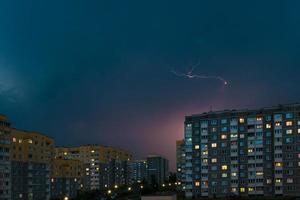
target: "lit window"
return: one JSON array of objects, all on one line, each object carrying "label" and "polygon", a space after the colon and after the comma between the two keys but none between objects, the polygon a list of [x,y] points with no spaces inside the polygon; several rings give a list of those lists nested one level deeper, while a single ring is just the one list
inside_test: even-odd
[{"label": "lit window", "polygon": [[204,159],[203,158],[202,163],[208,163],[208,159]]},{"label": "lit window", "polygon": [[22,139],[19,139],[19,143],[22,143]]},{"label": "lit window", "polygon": [[276,122],[275,125],[277,127],[281,126],[281,123],[280,122]]},{"label": "lit window", "polygon": [[217,143],[212,143],[211,147],[212,145],[212,148],[216,148],[217,147]]},{"label": "lit window", "polygon": [[15,138],[13,138],[13,142],[17,142],[17,139]]},{"label": "lit window", "polygon": [[254,188],[248,188],[249,193],[250,192],[253,192],[254,190]]},{"label": "lit window", "polygon": [[254,149],[252,148],[250,149],[248,149],[248,153],[253,153],[254,151]]},{"label": "lit window", "polygon": [[298,134],[300,134],[300,129],[298,129]]},{"label": "lit window", "polygon": [[227,173],[222,173],[222,178],[227,178],[228,177]]},{"label": "lit window", "polygon": [[202,155],[208,155],[208,151],[204,151],[203,150]]},{"label": "lit window", "polygon": [[245,188],[240,188],[240,192],[243,193],[245,192]]},{"label": "lit window", "polygon": [[199,145],[195,145],[195,149],[197,150],[201,148],[200,147]]},{"label": "lit window", "polygon": [[217,128],[213,127],[215,128],[212,128],[212,132],[217,132]]},{"label": "lit window", "polygon": [[234,193],[237,192],[237,188],[233,188],[230,190]]},{"label": "lit window", "polygon": [[277,183],[281,183],[282,181],[282,179],[276,179],[275,182]]},{"label": "lit window", "polygon": [[287,183],[293,183],[294,182],[292,178],[288,178],[287,181]]},{"label": "lit window", "polygon": [[[221,139],[225,140],[226,138],[227,140],[227,135],[223,134],[221,135]],[[300,130],[300,129],[299,128],[299,130]]]},{"label": "lit window", "polygon": [[293,130],[291,129],[287,130],[286,129],[286,134],[292,134],[293,132]]},{"label": "lit window", "polygon": [[272,179],[267,179],[267,184],[272,184]]},{"label": "lit window", "polygon": [[256,176],[263,176],[264,173],[262,172],[256,172]]},{"label": "lit window", "polygon": [[244,118],[240,118],[239,121],[240,123],[244,123],[245,121],[245,119]]},{"label": "lit window", "polygon": [[264,119],[261,117],[257,117],[257,121],[262,121]]},{"label": "lit window", "polygon": [[200,186],[200,182],[196,181],[198,182],[195,182],[195,186],[198,187]]},{"label": "lit window", "polygon": [[92,150],[91,149],[91,153],[94,153],[96,151]]},{"label": "lit window", "polygon": [[214,158],[210,161],[213,163],[217,163],[217,158]]},{"label": "lit window", "polygon": [[278,167],[282,167],[284,165],[280,162],[278,162],[274,164],[276,165],[274,166]]},{"label": "lit window", "polygon": [[266,128],[269,129],[272,127],[271,124],[266,124]]},{"label": "lit window", "polygon": [[228,166],[226,165],[222,165],[222,170],[224,170],[224,171],[228,169]]},{"label": "lit window", "polygon": [[237,172],[236,174],[235,172],[231,174],[232,177],[236,177],[237,176]]},{"label": "lit window", "polygon": [[30,138],[28,141],[29,144],[32,144],[33,142]]},{"label": "lit window", "polygon": [[287,121],[286,124],[286,126],[292,126],[293,124],[293,122],[291,121]]}]

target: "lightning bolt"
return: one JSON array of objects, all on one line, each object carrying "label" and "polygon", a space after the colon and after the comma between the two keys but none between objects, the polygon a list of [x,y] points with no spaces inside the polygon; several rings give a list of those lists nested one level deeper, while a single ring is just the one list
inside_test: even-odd
[{"label": "lightning bolt", "polygon": [[212,76],[204,75],[194,74],[195,69],[199,66],[200,63],[199,63],[195,65],[190,68],[190,70],[189,70],[185,73],[181,73],[174,70],[171,70],[171,72],[175,75],[179,77],[183,77],[189,79],[212,79],[220,81],[224,84],[223,85],[227,86],[230,83],[227,80],[220,76]]}]

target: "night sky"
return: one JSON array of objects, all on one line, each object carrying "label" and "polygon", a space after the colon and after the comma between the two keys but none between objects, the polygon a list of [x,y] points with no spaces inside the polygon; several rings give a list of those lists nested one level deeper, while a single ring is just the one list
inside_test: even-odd
[{"label": "night sky", "polygon": [[[8,116],[15,127],[42,132],[56,139],[57,145],[73,146],[83,144],[99,143],[130,150],[138,159],[149,153],[163,154],[171,160],[174,169],[175,157],[175,140],[183,137],[183,128],[184,116],[205,111],[224,109],[267,106],[300,101],[300,55],[300,0],[207,1],[121,0],[56,1],[9,0],[0,2],[0,112]],[[230,82],[225,89],[221,82],[213,79],[187,79],[173,75],[170,70],[186,71],[188,67],[201,61],[195,73],[204,75],[221,76]]]}]

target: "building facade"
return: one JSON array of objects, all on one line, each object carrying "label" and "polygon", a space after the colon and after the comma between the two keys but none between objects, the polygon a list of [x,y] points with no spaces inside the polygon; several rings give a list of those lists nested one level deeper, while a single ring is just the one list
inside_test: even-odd
[{"label": "building facade", "polygon": [[177,182],[179,185],[179,187],[181,187],[183,182],[184,182],[185,178],[185,172],[184,174],[185,166],[185,141],[183,140],[179,140],[177,141],[176,142],[176,168],[177,172],[176,174]]},{"label": "building facade", "polygon": [[0,116],[0,199],[3,200],[10,200],[11,198],[11,169],[10,150],[10,139],[11,129],[10,124],[5,116],[1,115]]},{"label": "building facade", "polygon": [[52,163],[54,156],[54,140],[48,137],[38,133],[23,131],[24,130],[11,129],[11,162],[12,194],[12,200],[50,200],[50,175]]},{"label": "building facade", "polygon": [[74,160],[68,159],[70,160],[62,159],[55,159],[53,163],[53,166],[51,176],[51,198],[58,199],[63,199],[66,197],[69,199],[74,198],[76,197],[83,186],[82,184],[83,176],[84,171],[82,162],[78,160]]},{"label": "building facade", "polygon": [[254,110],[239,110],[205,113],[186,117],[185,124],[185,178],[184,185],[186,197],[201,197],[228,196],[232,195],[243,196],[300,196],[300,104],[292,104]]},{"label": "building facade", "polygon": [[163,157],[158,155],[151,155],[147,157],[147,180],[148,184],[155,185],[160,185],[168,181],[169,179],[169,161]]},{"label": "building facade", "polygon": [[146,181],[147,177],[147,161],[145,160],[135,160],[129,163],[129,172],[130,176],[129,180],[130,184],[139,183]]},{"label": "building facade", "polygon": [[131,160],[132,156],[129,152],[110,147],[103,146],[99,145],[88,145],[90,146],[85,146],[74,148],[56,148],[56,158],[65,159],[73,159],[78,160],[82,162],[85,170],[83,180],[83,188],[86,190],[100,190],[104,189],[108,186],[102,175],[106,172],[102,170],[110,170],[108,167],[115,161],[119,162],[126,161],[126,162]]}]

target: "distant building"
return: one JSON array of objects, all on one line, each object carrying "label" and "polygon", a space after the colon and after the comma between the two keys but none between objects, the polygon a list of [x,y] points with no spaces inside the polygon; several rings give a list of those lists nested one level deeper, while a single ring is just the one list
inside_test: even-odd
[{"label": "distant building", "polygon": [[185,163],[185,191],[186,197],[221,197],[233,195],[244,196],[280,196],[295,197],[300,196],[300,110],[300,104],[292,104],[254,110],[237,110],[205,113],[197,115],[187,116],[185,120],[185,152],[186,156]]},{"label": "distant building", "polygon": [[184,168],[185,170],[185,141],[183,140],[180,140],[176,141],[176,161],[177,173],[176,172],[177,179],[177,183],[178,181],[180,188],[185,179]]},{"label": "distant building", "polygon": [[126,160],[122,161],[120,160],[112,159],[112,160],[105,164],[101,164],[100,173],[101,187],[102,189],[109,188],[113,188],[128,185],[129,183],[129,176],[128,161]]},{"label": "distant building", "polygon": [[38,133],[23,131],[24,130],[11,129],[11,161],[12,175],[11,173],[12,180],[12,200],[18,200],[22,199],[27,200],[50,200],[50,174],[51,166],[54,156],[54,140],[44,135]]},{"label": "distant building", "polygon": [[10,124],[5,116],[1,115],[0,116],[0,199],[3,200],[11,200],[11,169],[10,150],[10,139],[11,129]]},{"label": "distant building", "polygon": [[82,180],[84,171],[82,162],[78,160],[55,159],[53,163],[53,165],[51,177],[51,198],[63,199],[66,197],[70,198],[74,198],[76,197],[83,186],[82,184]]},{"label": "distant building", "polygon": [[55,150],[56,154],[56,158],[65,159],[73,159],[78,160],[82,162],[84,167],[83,188],[86,190],[98,190],[105,189],[106,184],[102,176],[104,172],[105,168],[111,171],[108,167],[113,166],[111,161],[115,160],[117,162],[126,161],[126,162],[131,160],[132,156],[129,152],[110,147],[103,146],[99,145],[89,145],[87,146],[83,146],[75,148],[64,148],[60,147]]},{"label": "distant building", "polygon": [[140,183],[147,179],[147,161],[145,160],[135,160],[130,162],[129,163],[129,168],[130,176],[129,178],[130,184],[139,183]]},{"label": "distant building", "polygon": [[163,157],[158,155],[151,155],[147,157],[147,167],[148,165],[147,172],[147,180],[149,184],[156,185],[160,185],[169,180],[169,161]]}]

